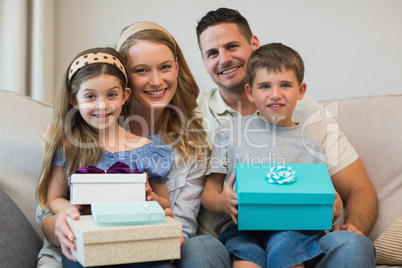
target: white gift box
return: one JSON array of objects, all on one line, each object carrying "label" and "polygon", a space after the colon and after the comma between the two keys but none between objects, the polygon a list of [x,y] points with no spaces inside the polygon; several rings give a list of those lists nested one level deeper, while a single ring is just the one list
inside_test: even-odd
[{"label": "white gift box", "polygon": [[115,265],[113,264],[133,263],[154,261],[180,259],[180,239],[182,232],[182,228],[181,223],[170,217],[166,217],[164,223],[160,224],[143,225],[121,226],[96,226],[92,216],[88,215],[86,216],[81,216],[79,220],[73,220],[67,216],[67,220],[75,236],[76,250],[72,250],[72,255],[84,266]]},{"label": "white gift box", "polygon": [[72,174],[70,178],[70,201],[71,205],[88,205],[97,202],[145,202],[145,192],[146,174]]}]

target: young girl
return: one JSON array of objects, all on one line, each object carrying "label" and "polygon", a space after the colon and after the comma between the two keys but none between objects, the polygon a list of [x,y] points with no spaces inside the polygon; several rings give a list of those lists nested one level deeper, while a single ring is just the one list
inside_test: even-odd
[{"label": "young girl", "polygon": [[150,179],[147,184],[146,189],[147,200],[156,200],[164,208],[170,207],[170,200],[166,184],[167,176],[173,165],[173,154],[169,147],[160,143],[156,136],[151,136],[149,139],[129,132],[119,125],[118,120],[120,116],[125,117],[130,108],[131,103],[129,81],[125,65],[119,54],[113,48],[95,48],[84,51],[74,58],[67,70],[63,88],[58,94],[54,108],[53,119],[46,140],[46,149],[37,190],[37,196],[41,207],[47,207],[54,214],[71,206],[68,200],[68,176],[79,168],[94,166],[106,170],[117,162],[122,162],[130,166],[130,171],[136,169],[142,172],[146,171]]}]

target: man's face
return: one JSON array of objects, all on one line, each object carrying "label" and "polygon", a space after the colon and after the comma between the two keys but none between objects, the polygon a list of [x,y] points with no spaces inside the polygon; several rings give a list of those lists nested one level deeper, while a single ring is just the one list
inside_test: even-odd
[{"label": "man's face", "polygon": [[205,69],[210,75],[213,81],[218,85],[219,89],[222,89],[234,92],[244,91],[244,87],[247,82],[246,64],[253,50],[258,48],[260,46],[257,38],[254,35],[249,41],[244,37],[239,30],[236,24],[232,23],[223,23],[207,28],[200,36],[201,51]]}]

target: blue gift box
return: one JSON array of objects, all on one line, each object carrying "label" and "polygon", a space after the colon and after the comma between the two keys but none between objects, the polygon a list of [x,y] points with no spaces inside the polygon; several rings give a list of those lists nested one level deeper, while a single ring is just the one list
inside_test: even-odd
[{"label": "blue gift box", "polygon": [[161,224],[165,222],[165,212],[161,206],[155,201],[145,201],[143,202],[124,202],[102,203],[92,203],[91,207],[92,215],[97,226],[108,226],[131,225],[157,224]]},{"label": "blue gift box", "polygon": [[266,174],[270,171],[270,167],[277,167],[278,165],[266,163],[237,163],[235,168],[236,180],[236,190],[238,202],[238,226],[239,230],[332,230],[332,217],[335,194],[333,186],[327,168],[325,164],[286,164],[286,167],[291,167],[295,172],[296,179],[293,183],[277,184],[272,184],[267,182]]}]

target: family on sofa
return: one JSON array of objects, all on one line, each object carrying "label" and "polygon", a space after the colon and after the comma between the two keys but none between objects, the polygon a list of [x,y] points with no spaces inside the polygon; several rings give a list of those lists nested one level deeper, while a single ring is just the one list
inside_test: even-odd
[{"label": "family on sofa", "polygon": [[[211,214],[200,205],[205,182],[204,178],[207,164],[202,161],[209,152],[215,130],[229,119],[255,114],[258,106],[248,97],[245,88],[247,82],[246,64],[251,54],[260,47],[259,40],[251,31],[245,18],[233,9],[220,8],[209,12],[197,24],[197,37],[205,67],[218,88],[205,92],[200,92],[178,45],[172,36],[162,26],[149,22],[136,23],[124,29],[116,43],[116,48],[127,65],[127,72],[124,66],[115,74],[91,71],[79,77],[80,71],[95,66],[97,62],[112,65],[109,61],[92,58],[78,69],[73,69],[75,61],[67,68],[65,86],[69,90],[76,87],[76,92],[64,92],[64,99],[71,107],[80,109],[79,96],[86,101],[102,97],[105,103],[116,97],[120,102],[114,105],[129,116],[137,116],[145,120],[131,120],[126,128],[139,137],[154,136],[172,149],[175,161],[163,185],[150,183],[147,194],[151,199],[157,200],[168,194],[172,216],[183,224],[181,259],[174,262],[160,262],[145,264],[133,264],[128,267],[177,267],[223,267],[238,266],[256,267],[258,263],[221,243],[212,229],[215,214],[236,214],[231,209],[219,207]],[[334,224],[332,231],[318,238],[316,243],[321,253],[311,259],[301,259],[301,263],[290,264],[320,267],[375,267],[375,251],[373,243],[367,237],[375,223],[378,211],[377,194],[356,151],[341,130],[337,133],[327,133],[327,124],[337,122],[333,119],[312,124],[305,129],[325,148],[328,169],[335,189],[345,203],[344,222]],[[56,248],[60,247],[63,254],[63,267],[80,267],[71,254],[71,249],[75,249],[74,236],[66,221],[67,216],[78,220],[80,213],[77,208],[63,205],[63,209],[55,210],[53,215],[45,209],[37,209],[46,242],[39,256],[40,265],[47,265],[55,261],[54,254],[58,255]],[[324,109],[311,98],[305,97],[298,102],[291,122],[303,122],[315,111]],[[102,96],[92,89],[96,83],[93,79],[100,76],[111,81],[112,89],[121,87],[122,91],[109,91]],[[128,98],[124,90],[129,79],[133,102],[131,107],[124,106]],[[222,188],[216,197],[221,198],[234,193],[231,187]],[[282,96],[276,93],[275,101],[271,106],[273,110],[280,110]],[[280,66],[274,73],[289,71],[289,66]],[[281,80],[280,85],[285,88],[291,87],[290,83]],[[60,166],[64,165],[68,155],[61,156]],[[269,83],[262,83],[263,90],[274,86]],[[62,97],[55,104],[55,109],[61,108]],[[123,76],[124,83],[116,83],[116,77]],[[98,120],[110,114],[97,114]],[[81,89],[89,83],[91,90]],[[264,252],[268,241],[260,246]],[[84,115],[74,120],[87,120]],[[47,194],[53,188],[49,183]],[[51,131],[46,138],[54,137]],[[183,133],[183,121],[187,129]],[[153,142],[145,138],[145,144]],[[60,152],[65,154],[67,146]],[[74,74],[69,78],[69,71]]]}]

